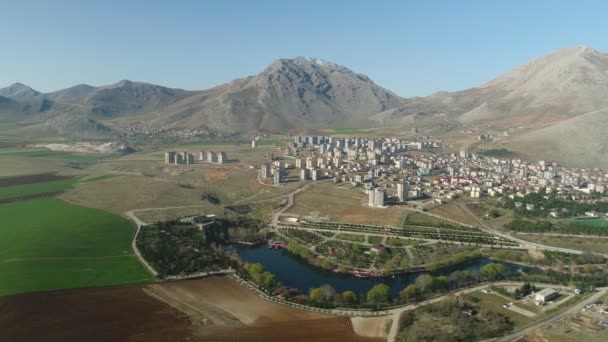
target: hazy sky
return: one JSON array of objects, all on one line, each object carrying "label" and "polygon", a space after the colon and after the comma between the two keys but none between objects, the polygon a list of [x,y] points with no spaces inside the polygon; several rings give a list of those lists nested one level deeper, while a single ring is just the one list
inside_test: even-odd
[{"label": "hazy sky", "polygon": [[535,57],[563,47],[581,44],[603,51],[608,50],[608,1],[495,1],[491,0],[477,1],[366,1],[362,0],[282,1],[245,0],[239,1],[60,1],[0,0],[0,87],[19,81],[42,91],[51,91],[82,83],[101,85],[127,79],[189,89],[203,89],[235,79],[260,72],[275,59],[307,56],[327,59],[367,75],[377,83],[403,96],[427,95],[439,90],[459,90],[478,85]]}]

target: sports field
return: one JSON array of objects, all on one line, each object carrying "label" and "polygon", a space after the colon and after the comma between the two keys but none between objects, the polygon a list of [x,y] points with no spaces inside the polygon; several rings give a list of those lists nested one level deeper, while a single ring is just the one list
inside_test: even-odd
[{"label": "sports field", "polygon": [[153,279],[141,265],[132,253],[130,244],[133,236],[133,226],[124,218],[99,210],[75,206],[54,198],[40,198],[0,205],[0,216],[2,220],[0,227],[0,295],[5,295],[43,290],[120,284],[151,281]]}]

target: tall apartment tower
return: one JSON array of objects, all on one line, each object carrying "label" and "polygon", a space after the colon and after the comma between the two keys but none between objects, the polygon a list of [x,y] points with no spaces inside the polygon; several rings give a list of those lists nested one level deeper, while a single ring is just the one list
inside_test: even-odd
[{"label": "tall apartment tower", "polygon": [[398,197],[401,202],[404,202],[408,200],[408,198],[409,186],[402,182],[399,183],[397,183],[397,193]]},{"label": "tall apartment tower", "polygon": [[312,169],[310,170],[311,174],[311,177],[313,181],[319,181],[321,178],[321,170],[317,169]]},{"label": "tall apartment tower", "polygon": [[167,164],[171,164],[175,163],[175,157],[176,153],[172,151],[165,153],[165,163]]},{"label": "tall apartment tower", "polygon": [[207,161],[210,162],[216,162],[216,153],[211,151],[208,151],[207,154]]},{"label": "tall apartment tower", "polygon": [[217,161],[219,164],[223,164],[227,161],[227,157],[225,152],[218,152],[217,155]]},{"label": "tall apartment tower", "polygon": [[182,154],[178,153],[176,153],[175,155],[174,164],[176,165],[185,163],[184,162]]},{"label": "tall apartment tower", "polygon": [[281,174],[280,170],[275,170],[273,181],[274,185],[280,185],[281,183]]},{"label": "tall apartment tower", "polygon": [[379,207],[383,207],[385,205],[384,200],[385,202],[385,189],[377,188],[374,191],[374,202],[375,206]]},{"label": "tall apartment tower", "polygon": [[368,192],[368,205],[370,206],[374,206],[375,204],[375,190],[373,189],[369,189]]},{"label": "tall apartment tower", "polygon": [[264,179],[269,178],[270,176],[270,168],[268,164],[262,164],[261,166],[260,173],[260,177]]}]

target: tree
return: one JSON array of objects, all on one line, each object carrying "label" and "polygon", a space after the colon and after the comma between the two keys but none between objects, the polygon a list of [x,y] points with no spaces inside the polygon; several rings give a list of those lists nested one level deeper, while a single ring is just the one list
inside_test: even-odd
[{"label": "tree", "polygon": [[369,302],[376,303],[384,303],[388,302],[390,293],[390,288],[388,285],[384,284],[376,284],[372,289],[368,291],[367,295],[367,299]]},{"label": "tree", "polygon": [[404,301],[408,301],[412,299],[416,298],[420,295],[420,291],[418,287],[414,284],[411,284],[399,293],[400,298],[404,300]]},{"label": "tree", "polygon": [[490,263],[480,268],[480,273],[487,279],[493,280],[499,278],[503,277],[508,271],[507,267],[502,264],[494,263]]},{"label": "tree", "polygon": [[323,298],[323,294],[320,288],[314,288],[310,290],[309,296],[310,300],[315,301],[321,301]]},{"label": "tree", "polygon": [[342,298],[346,304],[354,304],[357,302],[357,298],[356,294],[352,291],[344,291],[342,294]]},{"label": "tree", "polygon": [[427,291],[428,286],[431,284],[432,280],[433,277],[427,274],[422,274],[416,278],[415,283],[416,285],[422,292]]},{"label": "tree", "polygon": [[261,280],[263,286],[267,288],[272,288],[277,282],[276,276],[273,274],[269,272],[264,272],[262,275]]},{"label": "tree", "polygon": [[326,284],[324,285],[323,285],[319,288],[322,294],[323,299],[328,302],[333,300],[336,293],[335,289],[330,285]]}]

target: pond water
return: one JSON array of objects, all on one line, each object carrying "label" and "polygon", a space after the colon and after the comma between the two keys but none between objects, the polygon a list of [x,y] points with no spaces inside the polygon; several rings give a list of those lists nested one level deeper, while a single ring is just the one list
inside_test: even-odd
[{"label": "pond water", "polygon": [[[266,270],[276,275],[278,280],[287,286],[297,288],[304,292],[328,283],[338,292],[350,290],[360,295],[365,294],[376,284],[385,283],[391,287],[391,295],[395,296],[408,285],[413,284],[418,276],[428,272],[418,272],[387,278],[360,278],[347,274],[333,272],[312,265],[291,254],[285,250],[269,249],[265,244],[255,247],[236,246],[236,249],[241,258],[247,263],[261,263]],[[512,271],[521,270],[527,273],[538,271],[536,269],[511,263],[482,258],[432,273],[428,273],[435,276],[448,275],[457,270],[479,271],[485,265],[491,262],[500,263],[506,266]]]}]

